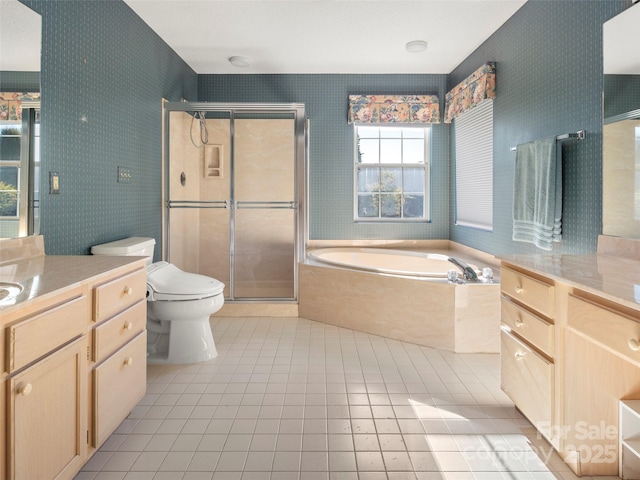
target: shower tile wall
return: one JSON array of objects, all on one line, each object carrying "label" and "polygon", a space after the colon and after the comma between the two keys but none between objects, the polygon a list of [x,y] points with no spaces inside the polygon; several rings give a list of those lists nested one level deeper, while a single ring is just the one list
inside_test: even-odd
[{"label": "shower tile wall", "polygon": [[[295,211],[290,209],[235,208],[235,297],[294,297],[294,239]],[[287,202],[295,200],[294,121],[286,119],[237,119],[234,124],[236,161],[234,167],[234,202]],[[176,201],[222,202],[231,200],[231,150],[230,121],[226,119],[206,119],[208,145],[195,147],[192,139],[201,146],[199,120],[184,112],[170,112],[170,200]],[[225,295],[230,295],[230,208],[224,208],[171,208],[170,213],[170,261],[186,271],[212,276],[226,284]],[[221,153],[222,165],[211,159]],[[218,166],[213,177],[211,168],[213,164]],[[184,186],[180,181],[184,175]],[[212,204],[200,204],[207,207]]]},{"label": "shower tile wall", "polygon": [[[200,167],[202,151],[191,144],[190,138],[191,116],[184,112],[170,112],[170,133],[169,137],[170,147],[169,187],[171,200],[188,200],[198,199],[200,195]],[[171,209],[169,218],[170,232],[169,242],[171,251],[171,262],[187,272],[199,272],[198,267],[200,260],[198,240],[200,236],[199,210],[190,208],[183,209]],[[181,175],[185,178],[184,186],[181,182]]]},{"label": "shower tile wall", "polygon": [[636,189],[636,153],[639,149],[636,132],[640,132],[640,120],[630,120],[606,124],[603,128],[603,155],[605,168],[603,172],[604,179],[603,186],[603,204],[607,213],[603,218],[603,229],[607,234],[628,238],[635,238],[640,230],[640,220],[637,212]]},{"label": "shower tile wall", "polygon": [[[222,176],[210,178],[205,173],[205,157],[211,154],[211,146],[197,147],[192,143],[191,137],[200,146],[199,120],[193,121],[193,116],[184,112],[170,112],[170,199],[188,201],[224,201],[229,199],[230,136],[229,119],[206,119],[209,145],[221,145],[222,159]],[[229,210],[222,208],[172,208],[170,212],[170,261],[185,271],[211,276],[225,283],[225,294],[229,294]],[[183,172],[185,180],[184,185],[180,181]]]}]

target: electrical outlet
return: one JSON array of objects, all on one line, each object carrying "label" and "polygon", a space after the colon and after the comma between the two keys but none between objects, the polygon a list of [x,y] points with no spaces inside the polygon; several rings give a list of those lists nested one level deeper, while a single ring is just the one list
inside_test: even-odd
[{"label": "electrical outlet", "polygon": [[118,172],[117,170],[118,179],[118,183],[130,183],[132,178],[132,173],[130,168],[126,167],[118,166]]},{"label": "electrical outlet", "polygon": [[59,194],[60,192],[60,182],[59,173],[57,172],[51,172],[49,173],[50,181],[50,194]]}]

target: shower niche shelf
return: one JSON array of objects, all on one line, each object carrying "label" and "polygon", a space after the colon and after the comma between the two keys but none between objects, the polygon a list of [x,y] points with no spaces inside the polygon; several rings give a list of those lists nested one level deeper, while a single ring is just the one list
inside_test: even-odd
[{"label": "shower niche shelf", "polygon": [[204,145],[204,170],[203,175],[205,179],[212,179],[223,178],[223,145],[220,144]]}]

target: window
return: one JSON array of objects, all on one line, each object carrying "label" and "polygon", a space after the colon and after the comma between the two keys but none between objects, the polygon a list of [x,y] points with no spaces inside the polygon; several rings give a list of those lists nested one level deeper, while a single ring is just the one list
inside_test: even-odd
[{"label": "window", "polygon": [[0,126],[0,217],[11,218],[17,218],[19,214],[19,193],[20,157],[21,125],[14,122]]},{"label": "window", "polygon": [[373,126],[355,125],[355,220],[360,221],[428,221],[428,195],[429,147],[430,127],[420,126]]},{"label": "window", "polygon": [[488,100],[460,115],[454,119],[455,132],[456,212],[456,225],[466,226],[484,230],[492,231],[493,227],[493,100]]}]

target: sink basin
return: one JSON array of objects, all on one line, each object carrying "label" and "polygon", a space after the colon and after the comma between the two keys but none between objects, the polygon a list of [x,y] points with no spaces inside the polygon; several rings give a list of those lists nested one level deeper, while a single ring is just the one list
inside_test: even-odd
[{"label": "sink basin", "polygon": [[0,303],[7,302],[12,299],[19,295],[23,290],[23,286],[17,283],[7,282],[0,282]]}]

